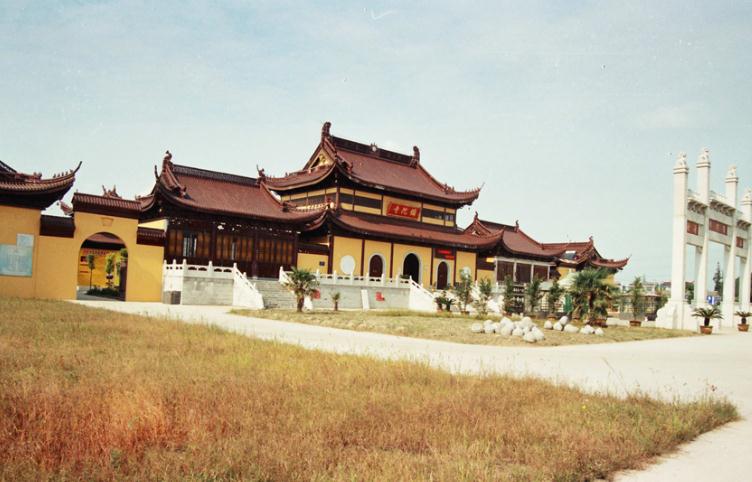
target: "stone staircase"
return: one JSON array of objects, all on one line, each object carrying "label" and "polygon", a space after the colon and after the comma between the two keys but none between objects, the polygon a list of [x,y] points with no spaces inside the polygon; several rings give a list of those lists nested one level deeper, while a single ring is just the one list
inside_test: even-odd
[{"label": "stone staircase", "polygon": [[296,300],[294,294],[281,285],[277,279],[268,279],[260,278],[252,281],[256,284],[256,289],[263,295],[264,308],[277,309],[296,309]]}]

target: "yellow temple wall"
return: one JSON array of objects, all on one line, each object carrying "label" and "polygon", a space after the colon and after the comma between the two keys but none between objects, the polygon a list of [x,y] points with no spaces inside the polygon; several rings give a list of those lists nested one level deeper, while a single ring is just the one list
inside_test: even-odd
[{"label": "yellow temple wall", "polygon": [[39,236],[40,211],[0,206],[0,213],[5,221],[0,232],[0,244],[15,244],[16,234],[34,234],[32,277],[0,276],[0,294],[10,296],[62,299],[74,299],[76,295],[82,243],[90,236],[99,232],[106,232],[118,236],[125,244],[129,254],[126,293],[126,301],[159,301],[161,297],[163,247],[136,244],[137,220],[79,212],[75,214],[75,230],[73,238],[46,236]]},{"label": "yellow temple wall", "polygon": [[430,283],[431,267],[431,248],[427,247],[414,246],[395,243],[394,246],[394,257],[393,262],[394,266],[392,276],[395,277],[401,274],[405,257],[409,254],[412,253],[416,254],[419,258],[421,270],[421,279],[415,281],[428,286]]},{"label": "yellow temple wall", "polygon": [[0,275],[0,294],[6,296],[30,298],[34,296],[35,284],[39,278],[38,271],[39,231],[41,211],[36,209],[20,208],[0,205],[0,218],[2,222],[0,226],[0,244],[16,245],[17,239],[17,234],[27,234],[35,236],[32,252],[32,276],[20,276]]},{"label": "yellow temple wall", "polygon": [[457,267],[456,278],[458,282],[460,280],[461,270],[467,267],[470,271],[471,279],[475,280],[476,255],[475,253],[469,252],[457,251],[456,258],[456,265]]},{"label": "yellow temple wall", "polygon": [[477,280],[479,281],[483,279],[487,279],[494,283],[495,279],[495,272],[492,270],[484,270],[478,269],[477,272]]},{"label": "yellow temple wall", "polygon": [[363,267],[364,275],[368,274],[370,266],[369,265],[372,256],[379,254],[384,259],[383,271],[388,278],[392,261],[390,257],[391,251],[390,243],[378,241],[366,240],[364,248],[364,260]]},{"label": "yellow temple wall", "polygon": [[354,257],[355,265],[353,273],[356,277],[362,274],[360,270],[361,264],[361,257],[362,243],[361,239],[338,236],[335,236],[333,245],[332,270],[340,274],[344,274],[341,265],[342,258],[348,255]]},{"label": "yellow temple wall", "polygon": [[[298,253],[297,268],[300,269],[306,269],[315,273],[317,270],[323,273],[327,273],[328,267],[327,265],[328,261],[328,255],[304,253]],[[321,262],[325,263],[322,265],[318,264]]]},{"label": "yellow temple wall", "polygon": [[[100,287],[105,287],[107,283],[105,268],[107,256],[111,253],[119,253],[119,249],[83,248],[79,251],[79,266],[77,278],[77,285],[88,287],[91,282],[92,286]],[[94,254],[94,270],[90,273],[87,258],[89,254]],[[119,286],[119,276],[117,268],[113,273],[114,276],[112,281],[114,286]],[[116,264],[120,259],[119,254],[116,254],[115,259]]]}]

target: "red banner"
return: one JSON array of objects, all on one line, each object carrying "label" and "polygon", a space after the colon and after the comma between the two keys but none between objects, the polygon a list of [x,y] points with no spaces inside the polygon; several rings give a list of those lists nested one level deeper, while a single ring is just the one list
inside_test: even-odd
[{"label": "red banner", "polygon": [[409,218],[417,220],[420,216],[420,208],[396,203],[388,203],[387,215],[396,216]]}]

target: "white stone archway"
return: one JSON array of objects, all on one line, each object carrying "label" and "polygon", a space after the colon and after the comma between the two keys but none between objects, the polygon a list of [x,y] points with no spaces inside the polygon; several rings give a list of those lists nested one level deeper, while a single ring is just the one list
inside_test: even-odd
[{"label": "white stone archway", "polygon": [[[715,323],[716,327],[733,327],[736,323],[735,311],[750,309],[750,287],[752,272],[752,189],[748,189],[741,202],[741,210],[737,210],[738,188],[739,181],[735,166],[729,167],[725,180],[725,196],[710,190],[710,158],[708,149],[704,149],[697,160],[697,192],[688,188],[688,167],[685,154],[681,153],[673,170],[673,223],[671,299],[658,313],[656,327],[695,330],[699,321],[692,316],[693,307],[707,305],[708,255],[710,243],[718,243],[724,247],[724,282],[721,308],[723,319]],[[685,298],[686,266],[686,245],[695,247],[695,296],[691,306]],[[738,274],[740,278],[739,301],[735,300],[735,281]],[[736,258],[741,260],[741,273],[736,273]]]}]

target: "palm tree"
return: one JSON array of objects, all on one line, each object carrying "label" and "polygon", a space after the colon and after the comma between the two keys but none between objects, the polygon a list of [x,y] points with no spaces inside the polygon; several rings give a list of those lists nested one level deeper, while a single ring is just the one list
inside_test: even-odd
[{"label": "palm tree", "polygon": [[314,273],[306,269],[298,269],[293,267],[291,272],[283,283],[289,290],[293,292],[296,297],[297,306],[297,312],[302,312],[305,300],[306,297],[312,295],[316,290],[319,284]]},{"label": "palm tree", "polygon": [[536,311],[536,307],[538,306],[543,295],[540,288],[541,286],[541,282],[540,278],[534,277],[528,285],[526,289],[526,294],[530,308],[530,313],[532,314]]},{"label": "palm tree", "polygon": [[637,318],[637,314],[642,308],[644,296],[644,288],[642,280],[640,277],[636,277],[630,286],[628,292],[629,297],[632,311],[632,316],[635,321]]},{"label": "palm tree", "polygon": [[337,312],[338,310],[339,302],[341,298],[341,293],[339,292],[334,292],[331,294],[331,298],[333,302],[334,306],[334,311]]},{"label": "palm tree", "polygon": [[595,269],[589,268],[578,273],[575,278],[570,290],[572,295],[574,305],[573,314],[578,314],[589,324],[595,320],[598,315],[603,315],[607,314],[607,308],[613,296],[613,287],[608,284],[606,280],[609,275],[608,271],[602,268]]}]

